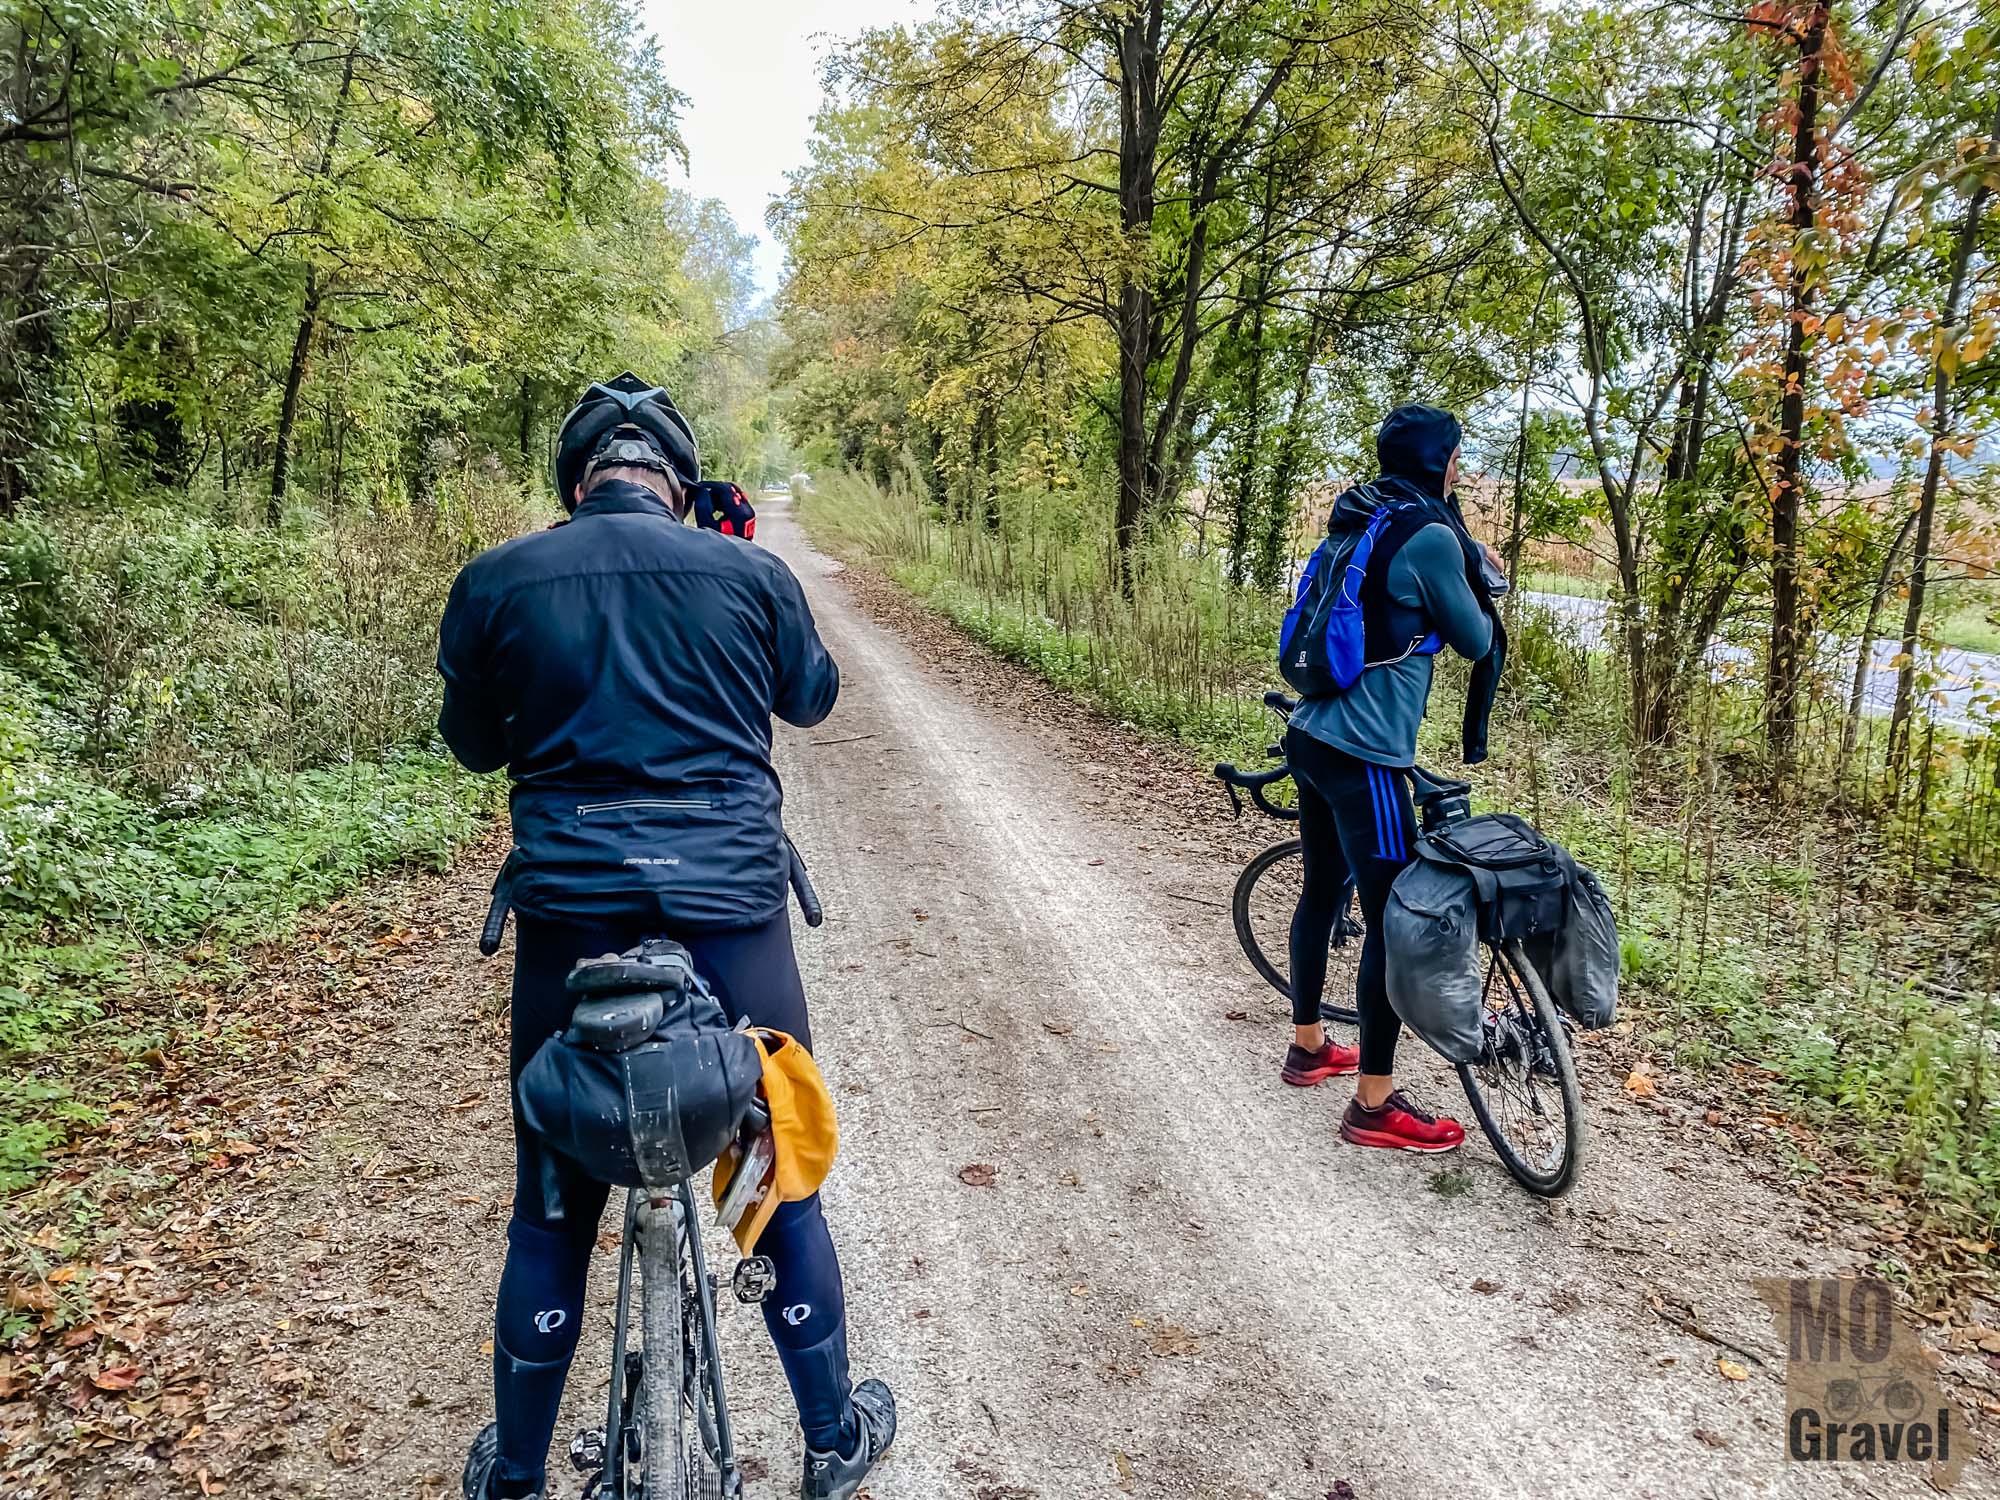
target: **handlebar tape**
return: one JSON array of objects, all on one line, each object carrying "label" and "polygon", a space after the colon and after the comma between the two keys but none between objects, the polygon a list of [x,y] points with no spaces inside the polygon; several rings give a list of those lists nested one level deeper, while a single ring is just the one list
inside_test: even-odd
[{"label": "handlebar tape", "polygon": [[796,847],[787,836],[786,840],[790,863],[790,881],[806,924],[814,929],[823,923],[824,911],[810,880],[805,864]]}]

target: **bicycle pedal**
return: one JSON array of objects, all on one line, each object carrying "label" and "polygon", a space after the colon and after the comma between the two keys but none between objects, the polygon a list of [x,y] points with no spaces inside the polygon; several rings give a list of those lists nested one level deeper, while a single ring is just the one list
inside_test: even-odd
[{"label": "bicycle pedal", "polygon": [[746,1305],[762,1304],[775,1286],[776,1274],[774,1262],[766,1255],[752,1255],[739,1261],[732,1275],[732,1289],[737,1302]]},{"label": "bicycle pedal", "polygon": [[605,1462],[607,1450],[606,1436],[602,1429],[585,1429],[576,1433],[569,1444],[568,1455],[571,1466],[580,1473],[590,1474],[601,1470]]}]

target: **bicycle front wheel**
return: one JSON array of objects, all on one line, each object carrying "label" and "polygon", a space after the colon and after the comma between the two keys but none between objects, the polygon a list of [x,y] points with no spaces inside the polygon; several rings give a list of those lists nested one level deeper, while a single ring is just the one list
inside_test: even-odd
[{"label": "bicycle front wheel", "polygon": [[1484,1051],[1477,1061],[1456,1067],[1480,1127],[1511,1176],[1532,1194],[1559,1197],[1573,1185],[1583,1158],[1583,1111],[1567,1030],[1541,977],[1517,941],[1493,949],[1485,986]]},{"label": "bicycle front wheel", "polygon": [[639,1260],[641,1283],[641,1331],[644,1361],[639,1396],[645,1500],[683,1500],[690,1494],[683,1393],[685,1336],[681,1270],[675,1204],[662,1200],[644,1208],[639,1227]]},{"label": "bicycle front wheel", "polygon": [[[1237,880],[1232,903],[1232,916],[1238,940],[1257,973],[1289,1001],[1291,994],[1289,950],[1290,929],[1303,885],[1303,841],[1295,839],[1274,845],[1253,858]],[[1362,929],[1358,914],[1350,909],[1336,925],[1329,951],[1326,983],[1320,1013],[1322,1021],[1358,1025],[1355,997]]]}]

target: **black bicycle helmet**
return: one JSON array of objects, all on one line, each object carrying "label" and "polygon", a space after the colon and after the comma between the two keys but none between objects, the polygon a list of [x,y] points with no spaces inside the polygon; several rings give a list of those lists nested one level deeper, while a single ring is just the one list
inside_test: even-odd
[{"label": "black bicycle helmet", "polygon": [[575,510],[577,489],[593,468],[610,464],[674,473],[685,486],[700,480],[699,450],[690,425],[665,392],[627,372],[611,381],[592,385],[564,419],[558,431],[552,476],[565,509]]}]

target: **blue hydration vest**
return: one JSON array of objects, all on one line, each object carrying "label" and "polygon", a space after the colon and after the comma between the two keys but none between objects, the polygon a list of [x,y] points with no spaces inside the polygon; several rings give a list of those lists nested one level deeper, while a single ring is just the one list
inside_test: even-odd
[{"label": "blue hydration vest", "polygon": [[1436,633],[1427,631],[1417,612],[1395,602],[1387,593],[1386,578],[1393,559],[1407,541],[1434,519],[1414,504],[1391,502],[1376,508],[1363,530],[1331,535],[1320,543],[1300,579],[1295,599],[1281,626],[1278,667],[1286,682],[1302,697],[1325,696],[1351,688],[1365,669],[1440,651],[1442,643]]}]

